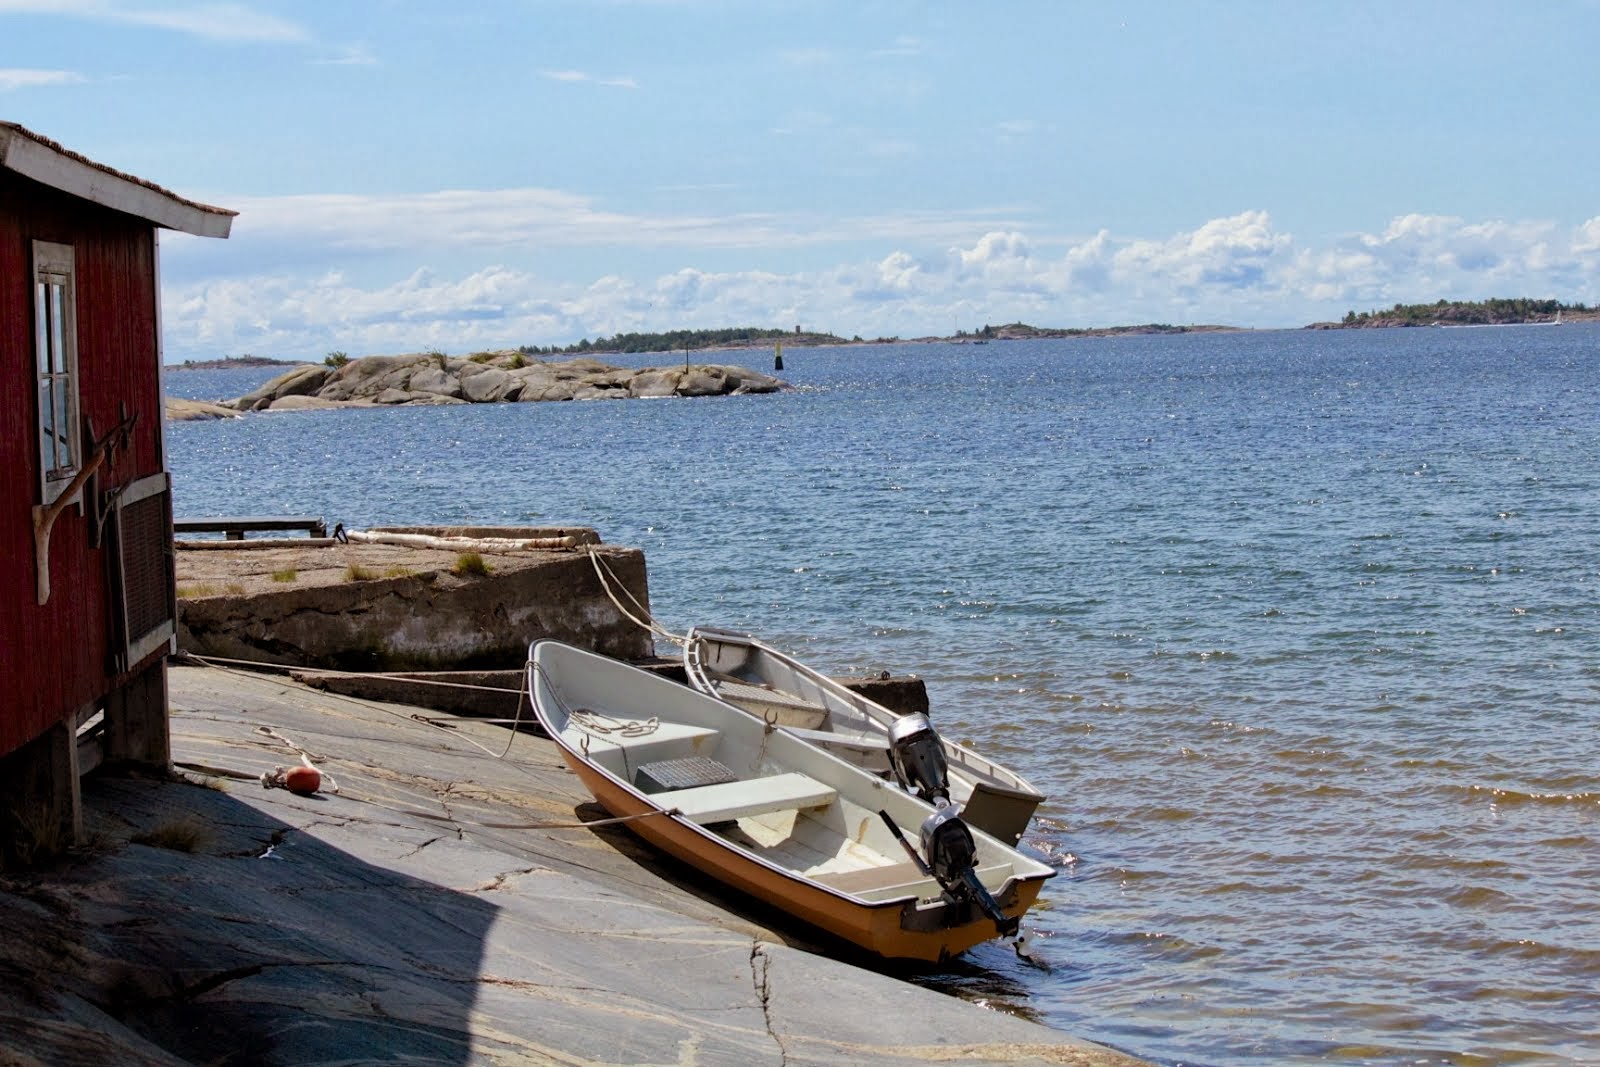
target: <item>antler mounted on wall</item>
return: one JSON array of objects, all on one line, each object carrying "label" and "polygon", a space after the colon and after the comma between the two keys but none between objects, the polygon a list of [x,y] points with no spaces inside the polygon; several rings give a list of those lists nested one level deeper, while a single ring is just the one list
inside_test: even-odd
[{"label": "antler mounted on wall", "polygon": [[[122,407],[122,420],[97,442],[93,440],[92,426],[85,419],[85,436],[90,439],[89,453],[71,481],[49,506],[36,506],[32,509],[36,570],[37,604],[46,604],[50,596],[49,548],[51,531],[57,518],[95,475],[116,449],[126,447],[138,418],[138,412],[129,413]],[[93,509],[94,503],[86,503],[86,512]]]}]

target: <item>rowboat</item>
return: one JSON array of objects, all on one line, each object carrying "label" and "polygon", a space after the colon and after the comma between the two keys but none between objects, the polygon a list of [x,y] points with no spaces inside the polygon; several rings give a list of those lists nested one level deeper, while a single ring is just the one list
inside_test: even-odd
[{"label": "rowboat", "polygon": [[[900,715],[751,636],[716,628],[696,627],[685,636],[684,663],[690,686],[741,708],[876,774],[892,773],[888,734]],[[941,738],[953,798],[966,822],[1014,846],[1045,796],[1018,774],[957,743]]]},{"label": "rowboat", "polygon": [[[963,823],[952,805],[929,802],[713,697],[615,660],[549,639],[530,646],[527,683],[535,713],[565,760],[601,806],[646,841],[718,880],[882,958],[939,962],[988,940],[1017,935],[1018,925],[1054,869]],[[905,836],[920,833],[920,852]]]}]

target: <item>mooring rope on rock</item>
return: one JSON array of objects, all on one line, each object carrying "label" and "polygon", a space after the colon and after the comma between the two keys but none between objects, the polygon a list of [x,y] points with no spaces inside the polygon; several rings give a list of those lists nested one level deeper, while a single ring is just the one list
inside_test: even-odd
[{"label": "mooring rope on rock", "polygon": [[[681,646],[687,643],[686,636],[675,634],[658,623],[644,605],[640,603],[601,558],[594,545],[590,545],[588,553],[603,591],[622,615],[636,625],[665,640]],[[620,588],[644,618],[638,617],[621,602],[613,591],[613,587]]]},{"label": "mooring rope on rock", "polygon": [[[253,676],[261,672],[224,666],[223,663],[244,663],[254,667],[268,667],[285,671],[302,669],[280,664],[264,664],[253,661],[225,660],[214,657],[204,657],[188,651],[182,657],[223,673],[244,676]],[[457,733],[459,737],[496,759],[504,759],[518,735],[529,693],[525,687],[517,690],[519,699],[513,726],[504,749],[499,754],[468,735]],[[382,703],[332,691],[316,690],[330,698],[348,701],[355,705],[398,717],[400,713],[386,707]],[[419,721],[433,729],[445,731],[451,728],[424,719]],[[464,722],[476,721],[473,716],[456,716],[458,720]],[[491,691],[509,693],[513,690],[496,688]],[[530,660],[525,667],[532,665]]]},{"label": "mooring rope on rock", "polygon": [[[379,809],[426,820],[491,829],[532,830],[586,829],[627,823],[647,818],[681,814],[676,808],[584,821],[542,821],[519,823],[482,822],[387,805],[371,798],[343,795],[341,799],[370,805]],[[205,764],[176,762],[176,766],[209,776],[261,782],[269,788],[279,784],[286,789],[289,771],[281,767],[260,776]],[[524,706],[531,694],[526,684],[520,691],[518,712],[505,749],[498,754],[471,737],[456,731],[455,736],[471,744],[496,759],[504,759],[517,735]],[[247,677],[258,676],[259,672],[240,670],[222,665],[222,661],[189,653],[187,658],[219,672]],[[269,726],[257,726],[257,733],[281,741],[299,753],[305,766],[323,773],[312,764],[304,749]],[[397,717],[401,714],[376,702],[341,694],[318,690],[328,696]],[[437,730],[454,732],[454,728],[422,716],[410,715],[408,719]],[[649,732],[656,727],[651,723],[627,723],[621,725]],[[538,668],[531,660],[525,664],[524,677],[529,679]],[[468,717],[459,717],[462,722],[483,721]],[[514,762],[507,765],[526,771]],[[336,784],[331,792],[339,793]],[[268,778],[283,779],[269,782]]]}]

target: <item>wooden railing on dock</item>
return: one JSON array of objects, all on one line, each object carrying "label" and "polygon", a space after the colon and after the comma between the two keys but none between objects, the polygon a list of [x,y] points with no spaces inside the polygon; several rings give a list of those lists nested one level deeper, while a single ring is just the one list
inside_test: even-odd
[{"label": "wooden railing on dock", "polygon": [[176,518],[173,524],[175,534],[221,532],[227,540],[243,540],[246,532],[305,531],[310,537],[323,538],[327,536],[326,522],[319,516],[228,516],[224,517]]}]

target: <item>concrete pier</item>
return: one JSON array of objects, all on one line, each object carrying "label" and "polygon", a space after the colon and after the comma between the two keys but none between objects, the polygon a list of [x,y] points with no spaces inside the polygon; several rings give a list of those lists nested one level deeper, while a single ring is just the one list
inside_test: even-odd
[{"label": "concrete pier", "polygon": [[[548,636],[624,660],[647,659],[653,652],[650,634],[621,613],[610,597],[633,597],[648,611],[649,599],[644,555],[639,549],[602,545],[592,530],[580,530],[588,542],[577,548],[479,554],[481,569],[464,569],[462,551],[383,544],[341,544],[309,539],[208,542],[204,548],[179,548],[176,554],[179,648],[201,655],[300,666],[366,671],[500,669],[520,668],[530,640]],[[589,551],[596,552],[615,587],[608,596]]]},{"label": "concrete pier", "polygon": [[[182,777],[169,781],[92,776],[83,783],[88,834],[96,846],[55,871],[0,881],[0,1046],[22,1062],[251,1063],[412,1062],[446,1063],[915,1064],[938,1062],[1128,1066],[1139,1060],[809,950],[808,935],[648,849],[622,827],[585,827],[599,812],[546,741],[499,727],[306,688],[279,677],[183,666],[170,672],[172,750]],[[309,798],[263,787],[257,777],[305,755],[324,772],[324,791]]]}]

